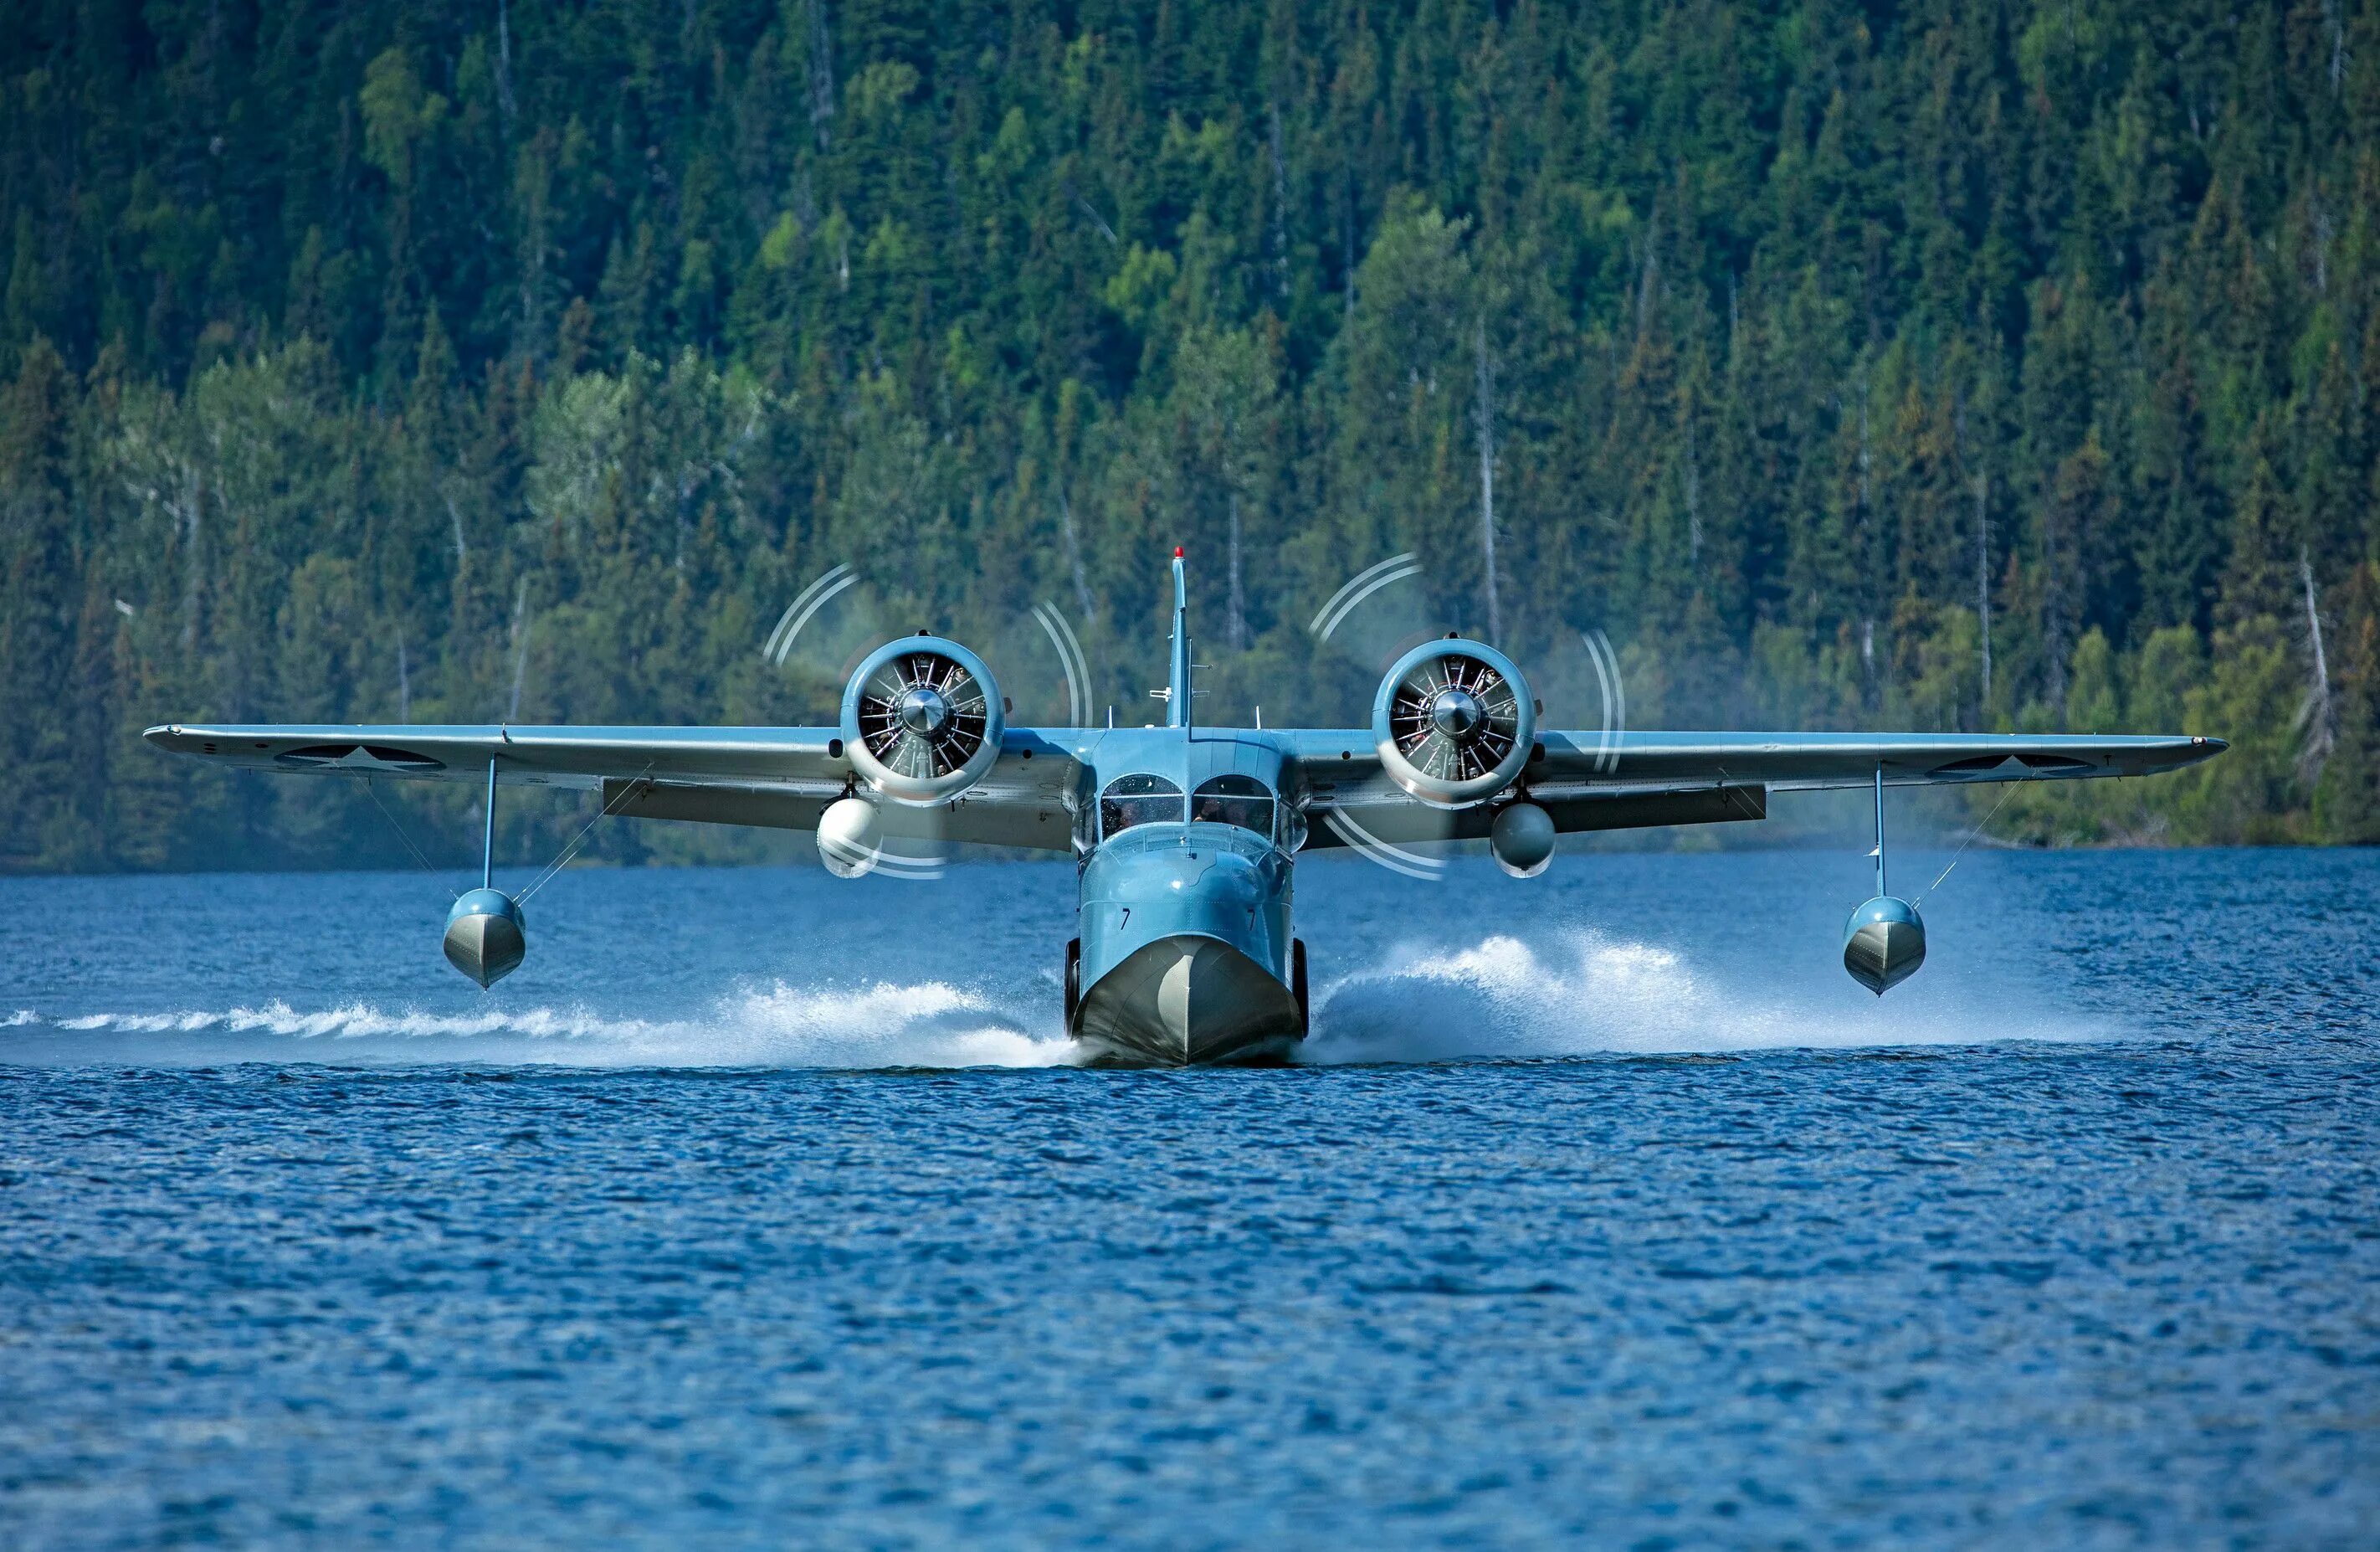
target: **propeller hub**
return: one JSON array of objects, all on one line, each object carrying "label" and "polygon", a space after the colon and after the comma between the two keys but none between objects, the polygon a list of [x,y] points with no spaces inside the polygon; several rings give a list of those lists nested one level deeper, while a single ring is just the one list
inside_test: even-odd
[{"label": "propeller hub", "polygon": [[1433,728],[1450,739],[1462,740],[1473,734],[1486,719],[1486,713],[1477,697],[1470,691],[1459,687],[1450,686],[1436,691],[1428,704],[1428,716]]},{"label": "propeller hub", "polygon": [[895,718],[906,731],[928,738],[939,737],[950,725],[953,715],[950,703],[940,691],[929,686],[914,685],[902,691],[892,707]]}]

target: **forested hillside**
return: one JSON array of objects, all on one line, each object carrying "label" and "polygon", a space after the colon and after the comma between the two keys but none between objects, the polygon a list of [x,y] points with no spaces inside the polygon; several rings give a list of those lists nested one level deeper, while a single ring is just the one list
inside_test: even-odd
[{"label": "forested hillside", "polygon": [[[1310,638],[1314,611],[1354,570],[1412,548],[1434,614],[1553,666],[1598,629],[1620,649],[1631,724],[2188,730],[2234,739],[2230,755],[2184,777],[2024,795],[1998,827],[2047,839],[2380,839],[2380,9],[2366,0],[1837,4],[842,0],[11,0],[0,38],[0,868],[42,869],[386,862],[398,854],[360,786],[217,777],[152,754],[136,731],[158,719],[809,721],[832,709],[831,665],[763,656],[779,615],[813,576],[853,563],[889,629],[942,625],[983,642],[1027,710],[1052,710],[1029,610],[1053,601],[1082,634],[1100,702],[1136,722],[1160,673],[1164,556],[1190,547],[1210,718],[1361,717],[1370,667]],[[469,801],[384,793],[427,835],[457,837]],[[542,853],[573,817],[560,807],[509,815],[508,846]],[[615,856],[696,844],[648,826],[609,841]]]}]

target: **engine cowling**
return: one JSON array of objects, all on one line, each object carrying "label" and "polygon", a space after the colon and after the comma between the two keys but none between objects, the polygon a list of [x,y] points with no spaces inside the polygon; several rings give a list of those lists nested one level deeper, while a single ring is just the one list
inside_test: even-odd
[{"label": "engine cowling", "polygon": [[886,643],[865,659],[850,678],[842,703],[841,727],[845,755],[859,775],[884,796],[907,804],[929,806],[956,796],[981,781],[999,758],[1004,728],[1004,705],[993,677],[981,659],[955,642],[922,634]]},{"label": "engine cowling", "polygon": [[1535,704],[1525,679],[1508,657],[1483,643],[1451,638],[1427,642],[1404,654],[1385,675],[1375,698],[1372,727],[1378,753],[1388,775],[1405,791],[1424,802],[1441,807],[1465,807],[1491,797],[1513,784],[1529,760],[1536,730]]}]

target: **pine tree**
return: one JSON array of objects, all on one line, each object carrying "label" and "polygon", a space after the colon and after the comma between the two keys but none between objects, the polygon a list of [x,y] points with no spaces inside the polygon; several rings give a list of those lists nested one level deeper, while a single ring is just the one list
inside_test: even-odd
[{"label": "pine tree", "polygon": [[[130,29],[39,6],[0,29],[0,867],[153,866],[355,855],[381,821],[334,798],[162,765],[136,732],[161,716],[630,715],[684,721],[820,715],[833,689],[763,661],[757,647],[804,581],[846,560],[889,573],[883,612],[962,625],[997,656],[1043,650],[1026,610],[1060,599],[1086,635],[1105,701],[1143,687],[1163,549],[1196,544],[1203,637],[1235,650],[1215,688],[1280,716],[1355,715],[1366,671],[1303,631],[1311,606],[1363,565],[1411,548],[1427,566],[1407,615],[1504,635],[1562,704],[1592,628],[1619,646],[1639,718],[2021,727],[2107,721],[2105,680],[2130,724],[2240,737],[2216,770],[2137,789],[2175,839],[2362,833],[2364,565],[2380,556],[2380,34],[2350,6],[2016,8],[1415,6],[783,0],[581,12],[536,0],[455,11],[367,0],[249,21],[168,5]],[[2146,835],[2157,817],[2063,789],[2031,799],[2041,833]],[[2312,689],[2320,631],[2336,740],[2316,776],[2287,718]],[[528,848],[565,820],[522,809],[504,840]]]}]

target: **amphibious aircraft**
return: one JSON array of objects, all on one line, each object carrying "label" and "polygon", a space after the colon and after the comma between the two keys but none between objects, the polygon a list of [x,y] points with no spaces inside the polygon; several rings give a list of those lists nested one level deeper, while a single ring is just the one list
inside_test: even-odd
[{"label": "amphibious aircraft", "polygon": [[[1078,864],[1078,935],[1065,946],[1064,1021],[1086,1060],[1112,1066],[1281,1061],[1309,1028],[1308,959],[1292,927],[1292,871],[1301,851],[1342,846],[1402,872],[1426,873],[1439,842],[1482,839],[1504,872],[1524,879],[1545,872],[1562,833],[1763,819],[1772,791],[1873,787],[1876,797],[1877,886],[1845,929],[1844,967],[1878,996],[1914,972],[1925,959],[1925,927],[1912,904],[1888,892],[1883,830],[1885,789],[1906,786],[2139,776],[2180,768],[2223,751],[2221,739],[2197,737],[1592,731],[1547,729],[1522,668],[1491,644],[1451,635],[1407,649],[1379,679],[1368,728],[1294,729],[1198,727],[1183,554],[1175,549],[1170,667],[1161,727],[1007,727],[1007,703],[985,661],[957,642],[924,632],[882,643],[849,675],[836,727],[165,726],[144,735],[160,749],[252,769],[485,783],[488,851],[499,787],[556,787],[601,793],[603,814],[814,830],[822,862],[839,877],[858,877],[888,861],[900,837],[1070,854]],[[455,900],[443,935],[446,957],[484,988],[522,963],[527,937],[519,902],[495,888],[484,850],[481,885]]]}]

